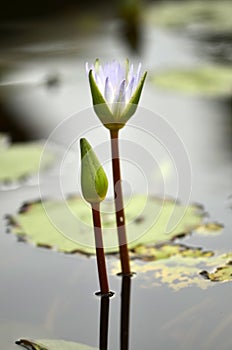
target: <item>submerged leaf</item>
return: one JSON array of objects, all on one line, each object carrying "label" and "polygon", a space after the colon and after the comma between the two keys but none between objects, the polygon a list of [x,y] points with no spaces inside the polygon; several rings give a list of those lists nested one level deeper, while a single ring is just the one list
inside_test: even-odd
[{"label": "submerged leaf", "polygon": [[173,290],[177,291],[187,287],[193,286],[197,286],[203,289],[207,288],[207,283],[199,275],[199,267],[197,267],[197,262],[194,258],[194,261],[176,257],[172,257],[167,263],[163,262],[164,263],[160,262],[156,264],[152,264],[136,266],[135,271],[138,273],[145,273],[145,279],[149,281],[148,285],[152,286],[153,285],[160,286],[164,284],[169,286]]},{"label": "submerged leaf", "polygon": [[210,280],[214,282],[223,282],[232,281],[232,261],[229,261],[226,265],[218,267],[214,272],[210,273],[206,271],[205,270],[201,272],[201,275],[205,278]]},{"label": "submerged leaf", "polygon": [[[161,260],[151,261],[145,263],[137,260],[134,260],[131,265],[132,270],[140,274],[141,282],[146,281],[144,287],[148,288],[154,286],[159,286],[166,285],[170,288],[176,291],[189,287],[193,287],[194,286],[203,289],[205,289],[213,285],[209,280],[221,282],[231,280],[232,266],[231,262],[228,262],[228,256],[232,256],[230,252],[229,254],[205,256],[204,255],[197,257],[174,255]],[[216,268],[215,273],[210,274],[205,270],[213,267]],[[113,271],[118,271],[118,266],[113,266]],[[224,264],[224,267],[217,268],[217,266]]]},{"label": "submerged leaf", "polygon": [[220,234],[224,227],[224,225],[216,222],[209,222],[211,223],[204,224],[200,226],[195,230],[196,232],[201,234],[202,235],[216,235]]},{"label": "submerged leaf", "polygon": [[[95,254],[95,245],[92,230],[91,212],[87,204],[79,197],[71,197],[64,202],[56,201],[48,201],[27,203],[22,207],[17,215],[8,217],[11,231],[22,239],[30,241],[37,245],[53,248],[57,250],[69,253],[80,252],[90,254]],[[203,210],[195,206],[190,206],[186,208],[172,201],[164,201],[154,198],[147,198],[143,196],[135,196],[125,205],[125,209],[127,221],[127,230],[129,247],[132,248],[142,244],[156,244],[169,241],[179,237],[183,237],[202,224],[203,216]],[[113,253],[118,251],[118,246],[113,203],[105,201],[102,205],[102,223],[104,231],[104,244],[107,253]],[[167,224],[172,216],[176,216],[177,221],[170,232],[166,233]]]},{"label": "submerged leaf", "polygon": [[[8,147],[2,147],[0,144],[0,165],[1,163],[0,172],[0,182],[8,182],[17,181],[23,178],[38,172],[40,165],[40,159],[43,149],[43,145],[36,143],[20,143],[16,144],[13,144]],[[54,155],[52,153],[43,154],[43,161],[41,165],[43,167],[45,167],[51,163],[54,159]],[[4,141],[4,139],[1,140]]]},{"label": "submerged leaf", "polygon": [[139,256],[139,258],[145,261],[153,261],[162,259],[166,259],[170,257],[178,255],[178,256],[185,257],[193,258],[206,257],[210,257],[214,255],[214,252],[210,251],[203,251],[202,248],[190,247],[180,244],[171,244],[167,243],[169,244],[165,244],[154,246],[141,246],[135,247],[133,251],[135,255],[135,257]]},{"label": "submerged leaf", "polygon": [[86,345],[73,342],[69,341],[59,340],[55,340],[45,339],[37,340],[21,339],[17,341],[16,340],[16,344],[21,346],[29,350],[97,350],[97,348],[94,348]]}]

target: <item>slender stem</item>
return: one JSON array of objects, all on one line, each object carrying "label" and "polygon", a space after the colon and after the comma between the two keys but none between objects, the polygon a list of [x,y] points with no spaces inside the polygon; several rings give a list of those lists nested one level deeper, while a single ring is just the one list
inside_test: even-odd
[{"label": "slender stem", "polygon": [[92,207],[92,212],[94,227],[95,238],[96,254],[97,259],[98,271],[100,287],[100,291],[102,295],[110,293],[109,292],[109,288],[107,275],[106,268],[105,257],[103,245],[102,231],[101,226],[100,209],[100,205],[99,203],[95,203],[91,205]]},{"label": "slender stem", "polygon": [[121,297],[121,317],[120,338],[120,350],[128,350],[129,348],[129,329],[130,309],[130,300],[131,280],[131,276],[126,275],[128,276],[123,276],[122,282]]},{"label": "slender stem", "polygon": [[108,330],[109,312],[109,302],[110,296],[106,295],[101,297],[101,301],[100,320],[100,333],[99,346],[99,350],[107,350],[108,346]]},{"label": "slender stem", "polygon": [[113,172],[114,188],[114,194],[115,204],[116,218],[117,226],[118,238],[120,253],[121,266],[122,270],[122,274],[127,275],[131,274],[130,268],[129,257],[127,243],[124,209],[123,200],[121,181],[120,161],[119,154],[118,130],[111,130],[111,141],[112,163]]}]

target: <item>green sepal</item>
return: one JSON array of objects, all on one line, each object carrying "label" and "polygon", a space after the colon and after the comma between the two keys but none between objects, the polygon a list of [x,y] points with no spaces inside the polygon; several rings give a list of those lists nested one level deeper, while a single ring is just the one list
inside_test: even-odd
[{"label": "green sepal", "polygon": [[93,74],[92,70],[90,70],[89,75],[89,80],[92,98],[94,108],[95,112],[101,121],[104,125],[110,123],[114,120],[114,117],[112,113],[109,108],[107,103],[99,89],[93,76]]},{"label": "green sepal", "polygon": [[134,104],[138,104],[144,84],[147,74],[147,72],[145,72],[141,78],[138,85],[131,98],[129,101],[129,103]]},{"label": "green sepal", "polygon": [[81,181],[82,193],[85,200],[91,204],[97,203],[101,202],[105,198],[108,188],[108,182],[107,177],[95,153],[90,145],[86,139],[82,138],[80,141],[81,155]]},{"label": "green sepal", "polygon": [[141,78],[139,83],[137,87],[129,101],[128,104],[122,114],[121,119],[120,117],[120,122],[124,124],[131,118],[136,111],[140,98],[144,84],[147,74],[147,72],[145,72]]}]

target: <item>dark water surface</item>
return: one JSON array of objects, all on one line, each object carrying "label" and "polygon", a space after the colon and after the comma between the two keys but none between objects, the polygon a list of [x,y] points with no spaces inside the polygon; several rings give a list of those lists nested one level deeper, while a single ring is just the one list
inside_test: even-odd
[{"label": "dark water surface", "polygon": [[[15,214],[22,202],[39,198],[39,190],[36,177],[23,186],[0,191],[0,212],[1,216],[0,233],[0,269],[1,277],[0,300],[0,346],[6,350],[15,349],[14,341],[19,337],[40,338],[60,338],[79,342],[98,347],[99,335],[100,299],[93,294],[98,288],[95,259],[79,255],[69,256],[17,242],[13,235],[6,234],[6,222],[3,218],[7,214]],[[9,54],[11,65],[15,66],[18,57],[17,67],[9,71],[1,82],[0,91],[5,107],[9,113],[19,124],[27,126],[28,134],[33,139],[47,138],[56,125],[70,115],[77,113],[76,128],[78,134],[88,126],[88,122],[83,120],[77,112],[90,106],[89,88],[85,77],[84,64],[86,60],[91,61],[97,56],[107,59],[131,56],[127,47],[120,42],[116,34],[117,23],[108,23],[104,30],[100,28],[97,33],[84,37],[54,38],[54,32],[50,40],[33,43],[33,38],[26,44],[15,46],[4,51],[6,61]],[[154,88],[148,80],[142,99],[142,107],[161,114],[177,133],[184,144],[190,159],[192,170],[192,187],[191,202],[201,203],[209,214],[210,220],[222,223],[225,226],[221,235],[209,237],[203,236],[192,236],[185,239],[185,243],[215,250],[221,253],[231,251],[231,236],[232,222],[231,218],[232,194],[231,180],[232,170],[231,160],[232,154],[231,134],[232,130],[231,107],[226,100],[194,97],[165,92]],[[137,350],[142,349],[147,350],[192,349],[228,350],[232,348],[231,326],[232,322],[231,283],[208,283],[208,288],[204,290],[197,287],[188,287],[175,291],[165,284],[156,286],[153,278],[145,279],[141,273],[131,280],[130,349]],[[185,63],[189,65],[200,61],[195,44],[185,38],[145,27],[143,56],[139,58],[147,69],[153,71],[158,67]],[[109,350],[120,350],[120,311],[122,278],[116,275],[113,267],[116,261],[115,256],[107,259],[110,276],[110,283],[115,295],[110,301],[109,332]],[[65,175],[69,185],[65,190],[66,194],[76,190],[75,183],[72,179],[72,170]],[[168,177],[166,192],[175,196],[176,187]],[[48,180],[45,173],[42,182],[47,184],[51,195],[54,191],[52,187],[52,176]],[[46,78],[54,78],[55,86],[49,87]],[[103,138],[108,137],[105,130],[98,135]],[[131,125],[136,124],[140,116],[135,116]],[[145,119],[144,124],[145,130],[150,127]],[[65,134],[66,140],[70,136]]]}]

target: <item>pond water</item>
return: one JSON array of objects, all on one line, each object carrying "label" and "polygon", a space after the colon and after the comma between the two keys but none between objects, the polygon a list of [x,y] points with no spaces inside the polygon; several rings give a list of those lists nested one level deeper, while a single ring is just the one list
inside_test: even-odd
[{"label": "pond water", "polygon": [[[178,34],[145,26],[143,48],[141,58],[131,54],[125,43],[121,42],[117,34],[118,22],[110,21],[104,27],[98,26],[94,34],[75,36],[66,22],[63,33],[61,25],[58,34],[51,31],[52,23],[41,23],[47,30],[46,40],[34,27],[31,35],[20,44],[5,48],[4,57],[12,67],[1,81],[0,92],[4,107],[16,124],[26,126],[29,139],[46,139],[58,124],[71,115],[76,114],[75,127],[79,136],[86,130],[93,138],[93,143],[100,144],[96,137],[108,138],[105,130],[90,133],[89,124],[93,114],[84,119],[81,111],[90,107],[90,96],[84,68],[85,61],[93,61],[97,55],[104,60],[129,56],[136,61],[141,61],[148,72],[171,66],[191,65],[206,60],[200,56],[201,47],[195,42]],[[21,186],[1,189],[0,206],[1,221],[0,228],[1,279],[0,298],[0,332],[1,346],[6,350],[15,349],[14,341],[19,338],[57,338],[71,340],[98,348],[100,320],[100,298],[93,295],[98,288],[96,264],[95,258],[90,258],[80,255],[67,255],[17,242],[14,236],[6,233],[5,214],[15,214],[23,202],[40,198],[40,189],[36,176]],[[115,274],[117,257],[108,257],[107,263],[110,274],[110,285],[115,294],[110,300],[108,350],[124,349],[143,350],[195,349],[228,350],[232,348],[231,326],[232,320],[231,283],[219,283],[207,281],[205,290],[195,285],[176,290],[168,283],[159,283],[153,275],[140,272],[131,280],[129,345],[120,346],[120,323],[122,278]],[[152,86],[149,77],[142,98],[141,107],[161,116],[170,130],[174,130],[184,145],[191,163],[192,173],[191,183],[192,187],[190,201],[202,204],[208,214],[208,221],[222,223],[224,228],[221,234],[209,236],[191,235],[180,242],[223,253],[231,252],[231,178],[232,172],[231,157],[232,153],[231,134],[232,128],[231,107],[227,99],[190,96],[160,90]],[[132,125],[154,130],[156,126],[149,116],[141,123],[141,109],[128,126],[128,137],[125,129],[122,133],[123,140],[136,140]],[[41,182],[49,196],[56,195],[56,189],[51,186],[55,176],[51,171],[42,175]],[[76,181],[72,179],[73,163],[65,172],[65,193],[77,192]],[[70,129],[64,129],[65,133],[57,133],[52,141],[65,145],[71,134]],[[167,176],[165,193],[175,197],[177,188],[171,176]],[[179,200],[186,200],[180,190]],[[131,176],[129,167],[124,177]],[[155,158],[162,161],[162,153]],[[159,190],[155,189],[154,194],[160,195]],[[137,183],[135,190],[139,192],[140,188]]]}]

